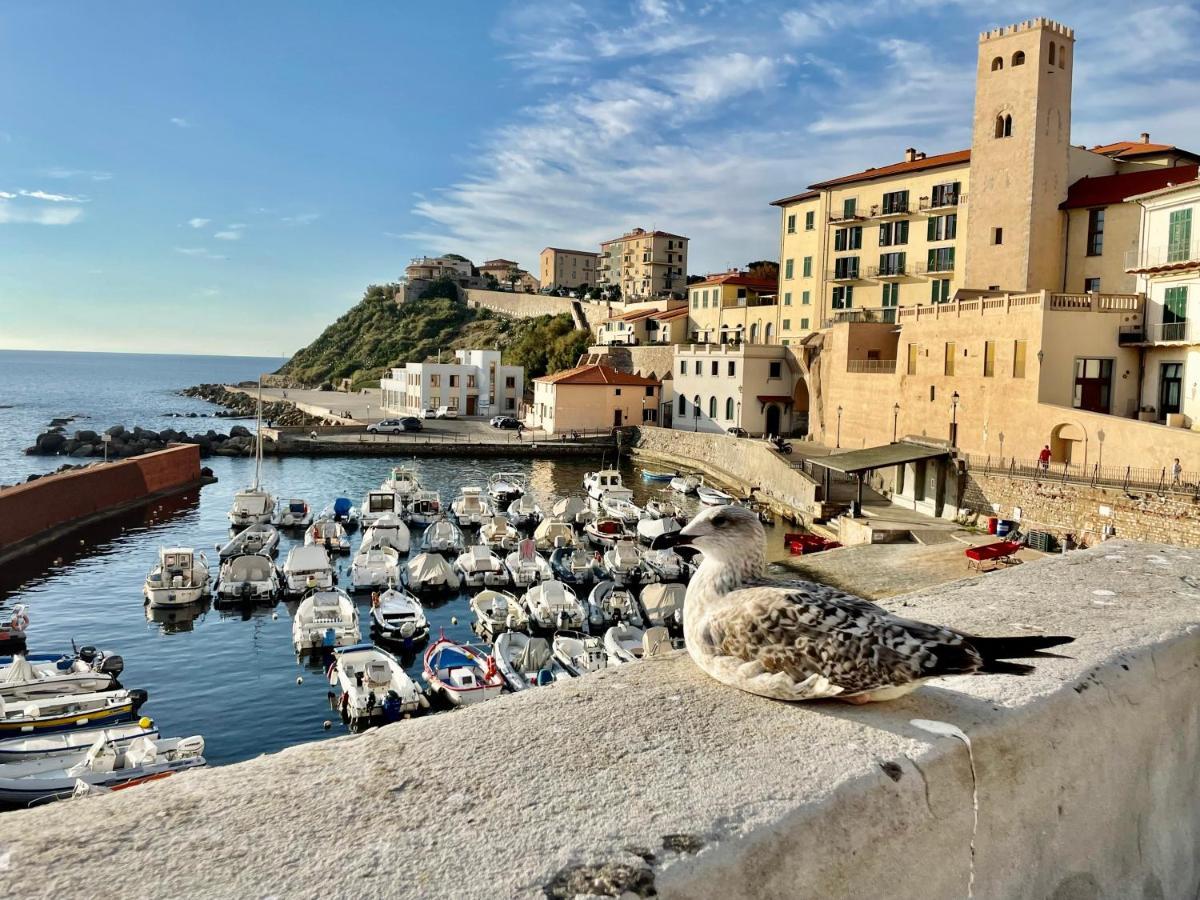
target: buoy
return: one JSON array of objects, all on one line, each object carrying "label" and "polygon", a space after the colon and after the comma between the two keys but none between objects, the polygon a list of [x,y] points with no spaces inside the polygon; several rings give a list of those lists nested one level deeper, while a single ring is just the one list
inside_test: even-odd
[{"label": "buoy", "polygon": [[330,720],[324,720],[323,725],[324,730],[329,730],[332,724]]},{"label": "buoy", "polygon": [[79,543],[81,546],[85,545],[85,540],[80,538]]},{"label": "buoy", "polygon": [[278,615],[277,611],[272,613],[272,617],[273,621],[278,619]]},{"label": "buoy", "polygon": [[296,681],[296,685],[301,685],[303,682],[303,677],[301,676],[297,676]]},{"label": "buoy", "polygon": [[148,717],[144,716],[140,718],[138,723],[141,728],[146,729],[150,728],[154,722]]},{"label": "buoy", "polygon": [[458,621],[456,616],[452,616],[451,620],[451,624],[453,625],[457,625]]}]

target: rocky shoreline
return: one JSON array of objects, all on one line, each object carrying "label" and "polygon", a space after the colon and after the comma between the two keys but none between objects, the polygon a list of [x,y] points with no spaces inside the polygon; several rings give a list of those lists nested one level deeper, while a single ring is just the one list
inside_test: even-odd
[{"label": "rocky shoreline", "polygon": [[[225,408],[215,416],[232,418],[255,417],[257,398],[252,394],[228,390],[224,385],[206,383],[180,390],[181,395],[201,399]],[[336,424],[321,417],[308,414],[286,401],[264,402],[262,409],[263,422],[271,426],[306,426]],[[255,382],[239,385],[251,391],[256,387]]]},{"label": "rocky shoreline", "polygon": [[[242,425],[233,426],[227,435],[210,429],[204,433],[189,434],[185,431],[170,429],[155,431],[136,426],[131,430],[122,425],[115,425],[102,432],[110,437],[107,454],[110,459],[128,458],[163,449],[170,443],[187,443],[199,445],[201,458],[214,455],[229,456],[247,456],[253,454],[255,441],[253,433]],[[105,457],[104,441],[100,433],[92,430],[78,430],[69,436],[61,426],[55,426],[50,430],[39,435],[33,445],[24,450],[27,455],[54,456],[68,456],[78,458]]]}]

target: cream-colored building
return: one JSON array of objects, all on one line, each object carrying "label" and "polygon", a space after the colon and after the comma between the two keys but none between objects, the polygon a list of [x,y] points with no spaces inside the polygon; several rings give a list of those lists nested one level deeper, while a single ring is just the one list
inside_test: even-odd
[{"label": "cream-colored building", "polygon": [[774,279],[757,278],[735,269],[689,285],[688,290],[691,342],[696,343],[776,343],[775,332],[778,327],[775,302],[777,283]]},{"label": "cream-colored building", "polygon": [[689,309],[686,305],[673,304],[662,308],[650,307],[633,309],[601,321],[595,326],[596,344],[610,346],[628,346],[652,344],[677,344],[687,341]]},{"label": "cream-colored building", "polygon": [[539,259],[540,284],[544,288],[572,290],[584,285],[591,288],[597,284],[597,263],[600,255],[595,252],[547,247],[541,251]]},{"label": "cream-colored building", "polygon": [[[742,343],[695,344],[676,347],[673,380],[676,407],[673,411],[672,427],[679,430],[722,432],[732,428],[743,428],[752,435],[790,434],[801,423],[797,420],[792,388],[797,376],[794,360],[781,345]],[[802,418],[808,412],[806,406],[798,412]]]},{"label": "cream-colored building", "polygon": [[535,378],[533,402],[526,419],[530,426],[551,433],[586,432],[659,421],[662,384],[659,380],[621,372],[602,364],[588,364],[551,375]]},{"label": "cream-colored building", "polygon": [[636,229],[615,239],[602,242],[598,270],[598,284],[603,285],[615,285],[620,288],[622,299],[635,300],[673,294],[684,296],[686,290],[688,238],[667,232]]},{"label": "cream-colored building", "polygon": [[405,275],[410,280],[433,280],[443,277],[449,277],[455,280],[464,282],[472,276],[472,266],[471,261],[454,256],[413,258],[406,268]]},{"label": "cream-colored building", "polygon": [[389,376],[380,380],[383,412],[394,415],[417,415],[423,410],[435,410],[442,406],[447,406],[466,416],[516,415],[521,402],[524,388],[524,367],[502,364],[500,350],[456,350],[453,363],[430,362],[412,363],[391,369]]}]

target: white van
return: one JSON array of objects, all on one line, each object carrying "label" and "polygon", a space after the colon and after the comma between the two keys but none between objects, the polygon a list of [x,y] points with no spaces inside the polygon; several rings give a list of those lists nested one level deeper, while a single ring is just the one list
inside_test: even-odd
[{"label": "white van", "polygon": [[439,407],[435,414],[435,418],[442,419],[457,419],[458,415],[458,408],[444,405]]}]

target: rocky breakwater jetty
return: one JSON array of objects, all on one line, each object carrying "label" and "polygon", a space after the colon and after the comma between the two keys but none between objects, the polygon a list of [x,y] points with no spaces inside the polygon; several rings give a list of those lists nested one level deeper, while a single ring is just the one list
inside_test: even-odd
[{"label": "rocky breakwater jetty", "polygon": [[[226,408],[214,415],[231,418],[254,417],[256,413],[257,399],[254,393],[257,387],[256,383],[245,383],[239,386],[251,392],[232,391],[220,384],[202,384],[184,389],[178,393],[185,396],[202,399]],[[336,424],[304,412],[288,401],[263,402],[262,413],[263,421],[273,426],[306,426]]]},{"label": "rocky breakwater jetty", "polygon": [[[110,437],[107,454],[110,459],[131,457],[164,449],[169,443],[187,443],[199,445],[201,458],[214,455],[231,456],[248,456],[254,452],[255,439],[253,433],[243,426],[233,426],[227,435],[210,429],[204,433],[190,434],[170,428],[158,431],[137,427],[129,429],[122,425],[115,425],[102,432]],[[57,427],[39,435],[33,445],[25,450],[26,455],[62,455],[74,457],[103,457],[105,453],[104,441],[100,433],[92,430],[79,430],[70,435]]]}]

